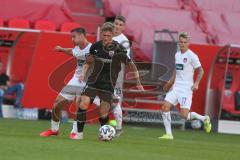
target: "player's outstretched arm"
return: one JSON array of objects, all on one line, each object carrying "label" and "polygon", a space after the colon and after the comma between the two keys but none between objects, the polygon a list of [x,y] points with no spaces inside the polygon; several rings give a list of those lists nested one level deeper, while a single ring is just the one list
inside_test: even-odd
[{"label": "player's outstretched arm", "polygon": [[72,48],[64,48],[60,46],[56,46],[55,49],[55,51],[61,52],[69,55],[73,55],[72,50]]},{"label": "player's outstretched arm", "polygon": [[133,73],[134,77],[131,78],[137,79],[136,80],[137,84],[136,87],[140,90],[144,90],[144,89],[140,81],[140,78],[139,73],[136,66],[133,62],[129,62],[126,66],[127,67],[127,71]]},{"label": "player's outstretched arm", "polygon": [[192,87],[192,89],[193,91],[198,90],[199,87],[198,87],[201,80],[204,74],[204,71],[202,67],[197,67],[199,68],[194,69],[198,71],[198,74],[194,84]]}]

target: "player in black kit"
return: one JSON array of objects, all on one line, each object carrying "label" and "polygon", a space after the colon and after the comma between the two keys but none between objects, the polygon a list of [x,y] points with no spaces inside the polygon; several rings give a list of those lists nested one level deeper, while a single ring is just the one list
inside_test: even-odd
[{"label": "player in black kit", "polygon": [[112,39],[114,30],[113,26],[104,25],[101,29],[101,39],[103,40],[97,42],[91,46],[89,55],[87,58],[86,62],[88,66],[93,65],[93,70],[88,79],[86,87],[81,96],[81,100],[79,104],[77,104],[78,109],[77,114],[78,131],[76,139],[83,139],[83,130],[86,120],[86,112],[91,101],[93,99],[97,96],[99,97],[101,101],[100,105],[99,114],[99,121],[101,125],[105,125],[109,119],[109,113],[111,106],[114,89],[119,73],[121,69],[121,63],[124,63],[126,65],[127,69],[134,73],[137,85],[136,85],[139,90],[144,90],[141,84],[139,79],[139,75],[137,69],[135,65],[129,58],[126,53],[127,53],[126,49],[120,44]]}]

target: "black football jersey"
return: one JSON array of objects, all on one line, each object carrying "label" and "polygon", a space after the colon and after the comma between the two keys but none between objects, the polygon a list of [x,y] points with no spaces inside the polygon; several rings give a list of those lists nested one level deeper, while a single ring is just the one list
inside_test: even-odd
[{"label": "black football jersey", "polygon": [[98,41],[91,46],[90,51],[90,55],[94,55],[94,66],[93,70],[91,74],[88,78],[88,82],[87,83],[88,85],[93,84],[97,84],[98,88],[101,88],[101,86],[108,85],[115,86],[116,81],[119,73],[121,69],[121,63],[127,64],[131,61],[129,57],[127,55],[127,51],[122,45],[115,41],[112,41],[112,43],[104,46],[102,41]]}]

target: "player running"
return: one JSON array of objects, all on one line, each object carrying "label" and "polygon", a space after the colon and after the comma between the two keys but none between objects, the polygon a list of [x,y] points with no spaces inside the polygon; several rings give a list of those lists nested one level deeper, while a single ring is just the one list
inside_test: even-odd
[{"label": "player running", "polygon": [[[116,137],[119,137],[122,133],[123,132],[122,127],[122,109],[123,93],[123,87],[125,71],[125,64],[123,63],[121,63],[121,70],[119,73],[115,88],[114,89],[114,98],[115,103],[111,104],[113,105],[113,114],[116,121]],[[116,41],[124,47],[126,47],[125,48],[127,52],[127,55],[130,59],[130,44],[128,39],[123,33],[123,32],[125,29],[126,20],[125,17],[121,16],[116,16],[116,17],[113,24],[111,22],[107,22],[106,21],[105,26],[110,25],[110,26],[114,26],[114,33],[113,40]]]},{"label": "player running", "polygon": [[139,79],[139,75],[136,67],[129,58],[126,53],[127,53],[126,49],[120,44],[113,40],[112,40],[114,32],[114,27],[112,26],[102,24],[101,33],[101,39],[103,40],[97,42],[91,46],[90,51],[90,56],[88,56],[86,62],[90,64],[94,63],[93,71],[89,77],[87,83],[86,87],[84,91],[81,96],[80,104],[78,104],[77,121],[78,132],[74,139],[83,139],[83,130],[85,125],[86,119],[86,111],[88,107],[91,102],[91,99],[94,99],[97,95],[101,101],[99,111],[99,121],[101,125],[105,125],[109,119],[109,112],[111,107],[114,90],[119,73],[121,69],[121,63],[127,64],[125,66],[135,73],[135,77],[137,81],[137,89],[143,90],[142,86]]},{"label": "player running", "polygon": [[[86,83],[84,79],[86,73],[84,72],[85,70],[83,65],[86,59],[86,56],[89,52],[89,50],[92,44],[86,39],[86,32],[84,28],[76,28],[71,31],[71,37],[73,42],[75,46],[74,48],[63,48],[59,46],[56,47],[55,50],[76,57],[77,61],[77,67],[74,74],[72,78],[68,83],[62,90],[57,97],[54,104],[53,103],[52,117],[51,124],[51,128],[44,132],[40,133],[40,136],[47,136],[58,135],[59,133],[59,128],[60,122],[61,112],[64,107],[64,106],[68,105],[74,101],[78,96],[80,97],[83,88],[85,87]],[[70,136],[70,138],[74,137],[74,136],[77,131],[77,123],[75,120],[73,123],[73,127]]]},{"label": "player running", "polygon": [[[198,114],[194,112],[190,112],[192,101],[192,97],[193,91],[196,91],[203,76],[204,72],[198,57],[194,52],[189,49],[189,35],[185,32],[179,33],[179,44],[180,50],[175,55],[175,62],[176,68],[171,78],[168,83],[164,87],[164,91],[168,91],[171,86],[173,85],[172,89],[168,92],[165,98],[165,101],[162,107],[162,116],[166,132],[160,139],[168,139],[172,140],[173,138],[171,127],[171,119],[170,110],[173,105],[177,105],[179,102],[181,108],[180,113],[183,118],[187,120],[191,120],[196,119],[201,120],[204,124],[204,129],[208,134],[211,130],[211,125],[209,116],[203,116]],[[198,74],[194,83],[193,79],[195,70],[197,70]]]}]

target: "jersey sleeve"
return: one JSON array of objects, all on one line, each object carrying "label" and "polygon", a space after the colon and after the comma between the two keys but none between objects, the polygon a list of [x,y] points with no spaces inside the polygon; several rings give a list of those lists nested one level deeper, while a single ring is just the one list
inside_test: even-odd
[{"label": "jersey sleeve", "polygon": [[127,54],[124,54],[122,59],[122,63],[126,64],[125,65],[131,62],[133,61],[131,60],[130,57],[129,58]]},{"label": "jersey sleeve", "polygon": [[131,46],[128,40],[127,40],[123,42],[122,45],[126,50],[128,52],[126,53],[129,58],[130,58],[130,50]]},{"label": "jersey sleeve", "polygon": [[92,45],[89,50],[89,54],[87,55],[96,55],[97,51],[96,47],[96,43]]},{"label": "jersey sleeve", "polygon": [[89,50],[89,53],[85,53],[86,62],[88,63],[92,63],[92,60],[91,60],[93,57],[93,60],[97,52],[96,47],[96,43],[95,43],[92,45],[91,46]]},{"label": "jersey sleeve", "polygon": [[131,62],[131,60],[129,56],[127,54],[127,50],[124,46],[123,47],[120,43],[119,46],[117,50],[118,54],[120,54],[120,61],[126,65],[127,64],[130,62]]},{"label": "jersey sleeve", "polygon": [[199,59],[197,55],[196,54],[192,54],[191,59],[192,65],[195,69],[201,66],[200,60]]}]

